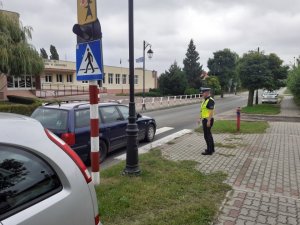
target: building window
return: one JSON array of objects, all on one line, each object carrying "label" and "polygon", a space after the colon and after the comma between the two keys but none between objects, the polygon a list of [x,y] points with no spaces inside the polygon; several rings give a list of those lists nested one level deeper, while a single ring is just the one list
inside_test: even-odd
[{"label": "building window", "polygon": [[67,77],[67,82],[72,83],[73,81],[73,75],[72,74],[68,74]]},{"label": "building window", "polygon": [[102,83],[104,84],[105,82],[105,76],[106,74],[104,72],[103,77]]},{"label": "building window", "polygon": [[116,84],[120,84],[120,74],[116,74]]},{"label": "building window", "polygon": [[138,75],[134,75],[134,84],[138,84]]},{"label": "building window", "polygon": [[82,83],[88,83],[88,81],[82,81]]},{"label": "building window", "polygon": [[45,78],[45,82],[50,83],[52,82],[52,75],[46,75]]},{"label": "building window", "polygon": [[122,77],[122,84],[126,84],[127,75],[125,74],[123,74]]},{"label": "building window", "polygon": [[56,81],[62,83],[63,81],[62,74],[57,74],[56,77]]},{"label": "building window", "polygon": [[109,84],[113,84],[113,74],[108,74],[108,82]]}]

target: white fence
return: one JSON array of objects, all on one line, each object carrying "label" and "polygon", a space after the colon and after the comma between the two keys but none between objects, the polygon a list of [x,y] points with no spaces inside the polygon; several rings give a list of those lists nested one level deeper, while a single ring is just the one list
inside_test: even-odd
[{"label": "white fence", "polygon": [[[148,97],[144,99],[145,104],[145,108],[143,108],[143,98],[135,98],[136,111],[138,112],[156,109],[161,108],[174,107],[172,106],[184,105],[189,104],[200,103],[201,99],[201,98],[200,94],[195,94],[193,95],[183,95],[177,96],[157,97]],[[123,104],[129,104],[129,99],[121,99],[116,101]],[[113,100],[111,101],[115,101],[117,100]]]}]

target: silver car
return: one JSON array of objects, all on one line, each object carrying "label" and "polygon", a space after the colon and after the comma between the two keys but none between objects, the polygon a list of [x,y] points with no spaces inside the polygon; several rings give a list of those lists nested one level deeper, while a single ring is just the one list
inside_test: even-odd
[{"label": "silver car", "polygon": [[278,101],[278,93],[274,91],[269,91],[265,90],[262,95],[262,103],[277,103]]},{"label": "silver car", "polygon": [[89,172],[83,163],[73,150],[60,139],[56,136],[44,128],[38,121],[31,118],[15,114],[0,113],[0,225],[51,225],[55,224],[66,225],[100,225],[99,218],[97,200],[95,190]]}]

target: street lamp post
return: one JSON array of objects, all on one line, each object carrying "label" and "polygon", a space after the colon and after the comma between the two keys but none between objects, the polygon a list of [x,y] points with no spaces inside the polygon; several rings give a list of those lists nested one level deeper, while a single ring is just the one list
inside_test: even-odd
[{"label": "street lamp post", "polygon": [[133,11],[133,0],[128,0],[129,14],[129,78],[130,92],[129,113],[127,129],[126,128],[127,136],[127,143],[126,162],[126,166],[123,172],[124,175],[139,175],[140,173],[139,165],[138,160],[138,152],[137,141],[138,127],[136,121],[136,114],[134,98],[134,34]]},{"label": "street lamp post", "polygon": [[146,110],[145,97],[145,51],[148,46],[151,48],[147,51],[148,58],[151,59],[153,55],[153,53],[152,48],[151,50],[152,45],[148,43],[144,40],[143,43],[143,94],[142,98],[143,96],[142,106],[142,110]]}]

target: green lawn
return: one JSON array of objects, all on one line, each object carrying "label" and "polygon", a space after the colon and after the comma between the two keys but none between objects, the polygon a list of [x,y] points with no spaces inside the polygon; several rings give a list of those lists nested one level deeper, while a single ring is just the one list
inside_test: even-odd
[{"label": "green lawn", "polygon": [[151,152],[140,156],[140,167],[142,171],[140,176],[134,177],[122,176],[121,173],[125,166],[124,162],[107,169],[101,172],[101,182],[100,186],[96,188],[100,209],[101,222],[106,225],[114,225],[118,224],[127,225],[186,225],[201,225],[209,224],[213,221],[218,209],[226,194],[231,188],[223,182],[226,177],[224,173],[217,173],[205,175],[195,169],[196,162],[188,161],[176,162],[167,160],[162,158],[160,150],[152,150]]},{"label": "green lawn", "polygon": [[257,105],[253,105],[252,107],[246,107],[242,108],[241,112],[243,113],[252,114],[256,114],[271,115],[275,115],[280,113],[280,105],[278,104],[261,104]]},{"label": "green lawn", "polygon": [[[236,121],[230,120],[216,120],[214,124],[212,130],[213,133],[245,133],[249,134],[254,133],[265,133],[267,128],[269,127],[269,124],[265,121],[257,121],[253,122],[247,121],[241,121],[240,128],[240,132],[237,132]],[[194,130],[198,132],[203,132],[201,127],[198,128]]]}]

